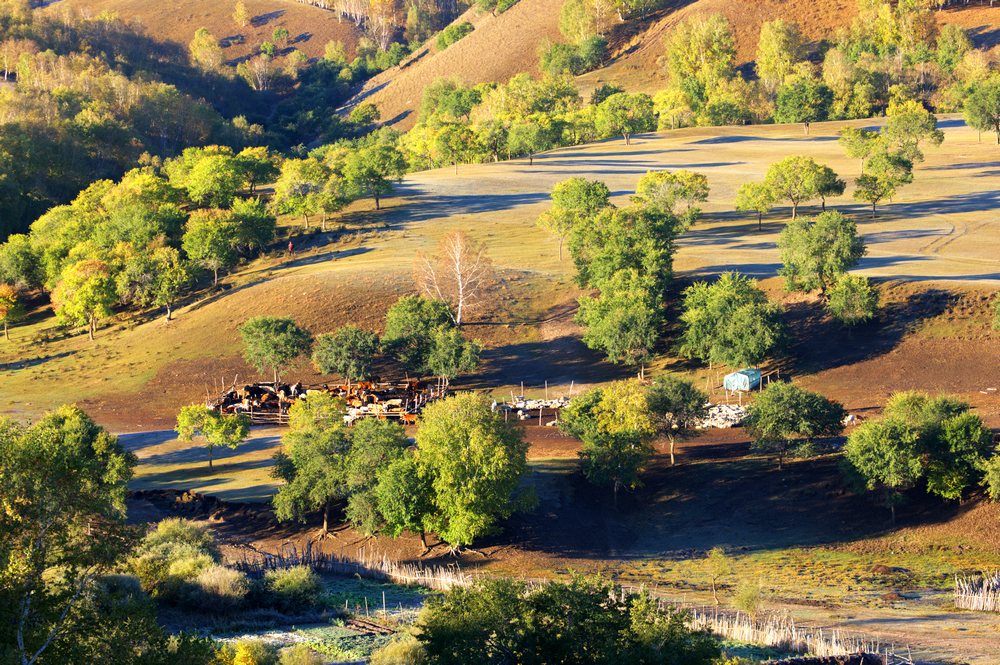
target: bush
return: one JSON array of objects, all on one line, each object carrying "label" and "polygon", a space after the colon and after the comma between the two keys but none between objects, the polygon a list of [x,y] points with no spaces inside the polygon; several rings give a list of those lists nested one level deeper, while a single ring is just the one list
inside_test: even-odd
[{"label": "bush", "polygon": [[608,56],[608,42],[603,36],[597,35],[593,35],[581,41],[577,48],[577,51],[582,71],[578,73],[588,72],[597,68],[602,65]]},{"label": "bush", "polygon": [[321,581],[318,575],[305,565],[289,568],[270,571],[265,575],[265,583],[273,604],[281,609],[293,611],[303,607],[312,608],[318,603],[322,589]]},{"label": "bush", "polygon": [[994,307],[993,326],[994,330],[1000,331],[1000,295],[995,300]]},{"label": "bush", "polygon": [[219,555],[214,539],[206,525],[200,524],[181,518],[167,518],[157,524],[156,528],[145,536],[140,547],[141,551],[154,549],[163,544],[187,545],[195,549],[209,554],[213,559],[217,560]]},{"label": "bush", "polygon": [[282,650],[278,661],[278,665],[324,665],[324,660],[306,644],[301,643]]},{"label": "bush", "polygon": [[436,40],[436,46],[438,50],[443,50],[455,43],[473,31],[474,27],[470,22],[466,21],[461,23],[449,25],[443,30],[439,34]]},{"label": "bush", "polygon": [[244,639],[231,644],[226,644],[219,650],[215,663],[219,665],[278,665],[278,658],[276,650],[260,640]]},{"label": "bush", "polygon": [[760,582],[752,582],[748,580],[741,580],[737,586],[733,602],[735,608],[755,618],[761,607],[763,596],[763,589]]},{"label": "bush", "polygon": [[407,635],[399,639],[394,640],[372,655],[369,665],[424,665],[427,661],[427,655],[421,643],[411,636]]},{"label": "bush", "polygon": [[183,597],[184,604],[193,609],[211,612],[226,612],[237,608],[242,605],[250,589],[249,581],[244,573],[221,565],[215,564],[202,571],[185,590]]}]

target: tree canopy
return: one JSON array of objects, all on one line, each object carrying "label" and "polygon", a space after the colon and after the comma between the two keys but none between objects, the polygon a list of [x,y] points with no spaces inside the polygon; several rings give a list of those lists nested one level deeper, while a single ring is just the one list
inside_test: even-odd
[{"label": "tree canopy", "polygon": [[782,232],[778,241],[783,267],[779,272],[786,279],[786,289],[793,291],[806,291],[819,290],[825,295],[841,276],[856,265],[866,252],[865,242],[858,234],[855,222],[841,213],[831,211],[822,213],[814,218],[801,218],[790,222]]},{"label": "tree canopy", "polygon": [[754,400],[749,406],[745,425],[752,439],[753,449],[776,454],[780,470],[786,456],[790,453],[808,455],[812,453],[811,444],[813,438],[837,436],[844,429],[843,420],[846,414],[842,405],[819,394],[801,389],[793,383],[771,382]]},{"label": "tree canopy", "polygon": [[265,316],[259,316],[249,319],[240,326],[239,330],[244,346],[244,356],[248,362],[260,372],[271,369],[275,386],[278,384],[280,371],[293,360],[301,356],[309,354],[313,344],[312,335],[306,330],[298,326],[293,319]]}]

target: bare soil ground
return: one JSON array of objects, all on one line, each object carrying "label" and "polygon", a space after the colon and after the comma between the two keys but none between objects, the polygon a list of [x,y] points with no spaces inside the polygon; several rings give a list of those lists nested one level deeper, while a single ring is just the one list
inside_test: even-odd
[{"label": "bare soil ground", "polygon": [[186,49],[196,30],[203,27],[224,43],[224,58],[232,64],[254,53],[262,42],[270,40],[275,28],[283,27],[289,31],[289,49],[298,49],[311,58],[322,57],[327,41],[340,41],[346,46],[349,56],[353,55],[360,32],[352,22],[340,20],[335,13],[292,0],[244,0],[252,17],[250,25],[241,28],[232,18],[234,2],[217,2],[213,0],[59,0],[48,5],[46,12],[69,11],[93,17],[102,12],[113,12],[126,22],[136,22],[145,28],[146,32],[157,39],[174,42]]}]

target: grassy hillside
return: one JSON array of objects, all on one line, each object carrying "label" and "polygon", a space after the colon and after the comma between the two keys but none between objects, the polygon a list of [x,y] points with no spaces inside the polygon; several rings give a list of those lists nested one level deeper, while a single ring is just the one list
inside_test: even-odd
[{"label": "grassy hillside", "polygon": [[102,12],[113,12],[127,22],[135,21],[144,27],[149,34],[158,39],[176,42],[186,47],[197,29],[204,27],[226,44],[225,53],[226,60],[238,60],[250,54],[264,41],[269,40],[275,28],[282,27],[288,29],[290,46],[301,51],[311,58],[322,56],[325,44],[330,40],[342,41],[351,57],[360,33],[352,22],[338,20],[337,14],[309,5],[289,0],[244,0],[253,19],[248,27],[239,27],[232,18],[234,2],[216,2],[209,0],[173,0],[169,2],[150,2],[146,0],[61,0],[48,6],[49,12],[72,11],[88,15],[95,15]]},{"label": "grassy hillside", "polygon": [[[477,26],[474,32],[441,53],[429,44],[396,68],[390,69],[370,80],[348,105],[364,101],[374,102],[381,108],[383,118],[401,129],[409,129],[415,122],[423,88],[439,77],[455,76],[469,83],[507,80],[518,72],[537,72],[540,47],[550,41],[564,41],[558,29],[561,0],[521,0],[515,7],[498,17],[471,10],[458,20],[469,20]],[[664,53],[664,40],[680,21],[695,16],[719,13],[727,17],[733,30],[737,52],[737,66],[753,62],[761,24],[779,18],[799,24],[806,38],[816,41],[829,38],[837,28],[849,25],[856,12],[856,0],[833,0],[829,2],[813,2],[809,0],[765,0],[749,3],[735,3],[724,0],[677,0],[645,21],[635,20],[617,27],[610,35],[612,61],[605,67],[579,77],[578,86],[585,98],[597,86],[610,82],[632,91],[654,92],[664,87],[664,75],[657,61]],[[936,13],[939,23],[953,23],[970,30],[977,46],[995,47],[1000,41],[996,27],[1000,22],[1000,7],[966,6]]]},{"label": "grassy hillside", "polygon": [[[781,293],[775,240],[787,217],[787,208],[773,212],[759,232],[755,219],[732,211],[735,191],[740,183],[760,178],[769,163],[786,154],[806,154],[830,165],[850,182],[858,173],[858,162],[846,158],[834,138],[844,123],[817,123],[807,138],[800,127],[696,128],[637,138],[629,148],[619,140],[554,151],[527,161],[474,165],[408,175],[381,212],[372,211],[369,201],[358,202],[342,216],[344,231],[301,237],[293,261],[278,252],[225,279],[223,288],[183,307],[174,321],[127,322],[102,330],[93,344],[83,335],[64,336],[47,312],[38,312],[27,324],[11,330],[11,342],[0,342],[0,412],[25,417],[65,401],[80,401],[101,421],[121,431],[169,426],[179,405],[202,399],[214,385],[255,375],[240,359],[237,326],[254,314],[290,315],[320,334],[351,321],[377,331],[387,308],[399,295],[413,291],[414,255],[433,248],[440,235],[458,227],[485,241],[502,277],[492,309],[475,316],[468,333],[487,343],[486,366],[473,385],[504,390],[525,380],[529,387],[581,385],[622,376],[625,370],[605,364],[583,346],[572,318],[579,290],[572,284],[572,263],[558,260],[556,240],[536,228],[534,219],[546,208],[552,184],[574,174],[606,180],[618,204],[626,201],[641,174],[650,169],[684,167],[707,173],[712,190],[704,220],[682,237],[675,266],[684,280],[735,269],[761,277],[774,296],[785,300],[802,338],[795,362],[785,368],[856,409],[876,408],[893,391],[903,387],[960,393],[986,409],[987,418],[1000,415],[996,393],[980,393],[997,384],[990,368],[1000,363],[1000,344],[988,325],[988,295],[1000,282],[1000,237],[989,231],[997,209],[995,146],[955,119],[944,118],[945,144],[927,151],[927,161],[916,169],[915,179],[872,221],[866,208],[845,196],[828,204],[854,214],[870,248],[860,272],[887,281],[885,322],[852,338],[841,329],[816,319],[807,299]],[[656,367],[690,371],[690,367],[663,356]],[[303,365],[292,373],[308,382],[321,379]]]}]

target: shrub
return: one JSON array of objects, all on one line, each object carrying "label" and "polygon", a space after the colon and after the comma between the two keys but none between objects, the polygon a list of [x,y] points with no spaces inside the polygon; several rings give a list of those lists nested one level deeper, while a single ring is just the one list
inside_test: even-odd
[{"label": "shrub", "polygon": [[234,569],[216,564],[204,570],[195,578],[194,582],[186,588],[183,599],[185,604],[194,609],[212,612],[226,612],[237,608],[242,604],[250,589],[250,584],[245,574]]},{"label": "shrub", "polygon": [[305,565],[289,568],[270,571],[266,574],[265,583],[274,605],[285,610],[295,610],[302,607],[313,607],[318,603],[322,588],[321,580],[318,575]]},{"label": "shrub", "polygon": [[370,661],[370,665],[424,665],[427,661],[427,655],[421,643],[411,636],[407,635],[402,638],[391,641],[373,655]]},{"label": "shrub", "polygon": [[156,528],[144,537],[140,550],[146,550],[153,549],[163,544],[184,544],[209,554],[214,559],[218,559],[218,551],[213,537],[205,525],[181,518],[167,518],[157,524]]},{"label": "shrub", "polygon": [[761,607],[763,596],[763,588],[759,581],[752,582],[748,580],[741,580],[737,586],[733,600],[733,604],[735,608],[755,618]]},{"label": "shrub", "polygon": [[993,327],[995,330],[1000,331],[1000,295],[995,299],[994,306]]},{"label": "shrub", "polygon": [[277,650],[260,640],[245,639],[223,646],[219,651],[215,660],[216,665],[278,665]]},{"label": "shrub", "polygon": [[324,665],[323,659],[307,645],[301,643],[282,650],[278,661],[278,665]]},{"label": "shrub", "polygon": [[455,43],[473,31],[474,27],[469,21],[450,25],[443,30],[439,34],[436,40],[436,46],[438,50],[443,50]]}]

